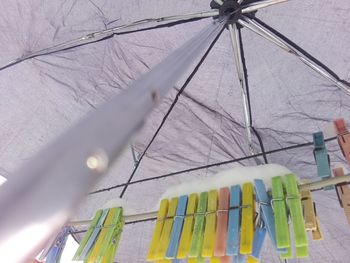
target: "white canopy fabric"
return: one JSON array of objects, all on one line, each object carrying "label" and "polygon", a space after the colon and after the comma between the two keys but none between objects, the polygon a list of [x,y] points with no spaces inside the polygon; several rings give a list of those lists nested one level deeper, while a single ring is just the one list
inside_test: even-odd
[{"label": "white canopy fabric", "polygon": [[[256,153],[267,152],[254,158],[244,158],[251,155],[247,139],[240,83],[237,74],[229,31],[225,29],[191,79],[188,80],[197,64],[180,80],[168,96],[153,112],[140,131],[131,141],[137,159],[143,155],[129,186],[122,190],[136,167],[131,149],[127,148],[105,177],[91,191],[74,215],[74,219],[88,219],[102,206],[122,193],[131,210],[146,211],[155,207],[162,193],[171,186],[190,179],[212,176],[217,172],[239,165],[255,165],[267,162],[281,164],[305,179],[317,179],[312,143],[312,133],[326,129],[335,118],[350,120],[350,97],[346,92],[304,64],[299,59],[243,26],[241,33],[249,91],[254,146]],[[83,44],[78,42],[58,51],[50,47],[99,31],[142,19],[194,13],[211,10],[209,1],[139,0],[120,1],[104,0],[62,0],[58,1],[28,0],[2,0],[0,7],[0,174],[10,180],[12,172],[50,141],[115,94],[127,89],[129,84],[158,63],[178,47],[211,22],[213,18],[195,19],[179,23],[158,22],[119,30],[112,36]],[[350,2],[345,0],[305,1],[291,0],[259,10],[253,15],[292,41],[336,74],[339,79],[350,82],[350,25],[349,18]],[[348,262],[350,241],[349,228],[334,191],[322,191],[314,194],[325,240],[320,242],[310,242],[310,258],[297,262]],[[153,222],[144,222],[125,226],[116,262],[144,262],[153,227]],[[332,140],[327,143],[332,165],[345,163],[336,142]],[[266,244],[261,262],[280,262],[274,250]],[[166,115],[176,96],[186,82],[185,87],[168,116]],[[176,174],[171,173],[208,165],[209,167]],[[149,143],[163,121],[162,126],[149,147]],[[162,175],[170,175],[163,178],[151,179]],[[221,165],[209,165],[225,162]]]}]

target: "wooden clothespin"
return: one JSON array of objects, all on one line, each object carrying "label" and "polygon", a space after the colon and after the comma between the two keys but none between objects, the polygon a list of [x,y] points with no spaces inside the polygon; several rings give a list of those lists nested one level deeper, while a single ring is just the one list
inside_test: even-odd
[{"label": "wooden clothespin", "polygon": [[[344,212],[347,219],[349,226],[350,224],[350,190],[348,185],[346,184],[340,184],[336,186],[337,193],[341,207],[344,209]],[[334,168],[333,171],[334,176],[344,176],[344,173],[343,168]]]},{"label": "wooden clothespin", "polygon": [[[323,179],[330,178],[332,174],[331,175],[330,165],[329,154],[328,156],[327,150],[325,144],[324,137],[322,132],[318,132],[313,134],[314,152],[314,156],[317,167],[317,173],[319,177]],[[330,187],[326,187],[325,190],[335,189],[331,185]]]},{"label": "wooden clothespin", "polygon": [[240,225],[241,219],[240,215],[241,205],[241,189],[240,185],[236,185],[231,187],[230,192],[230,207],[228,227],[228,234],[226,252],[227,255],[239,257],[240,233]]},{"label": "wooden clothespin", "polygon": [[177,257],[178,259],[182,259],[186,258],[190,249],[194,225],[194,214],[197,209],[198,199],[198,195],[196,194],[193,194],[189,195],[187,207],[186,211],[186,215],[183,226],[183,230],[182,232],[178,250]]},{"label": "wooden clothespin", "polygon": [[60,262],[60,259],[67,240],[69,234],[71,229],[67,227],[65,227],[58,235],[55,241],[50,249],[47,254],[46,261],[48,263],[55,263]]},{"label": "wooden clothespin", "polygon": [[174,218],[178,204],[178,200],[177,196],[176,198],[172,198],[170,201],[169,207],[163,227],[162,231],[157,248],[155,254],[156,261],[157,260],[164,260],[165,258],[167,249],[169,244],[171,231],[173,226]]},{"label": "wooden clothespin", "polygon": [[[214,256],[217,257],[225,257],[226,253],[227,237],[228,217],[230,202],[230,192],[229,188],[221,188],[219,192],[219,204],[217,214],[216,240],[214,252]],[[220,261],[224,261],[227,259],[223,259]]]},{"label": "wooden clothespin", "polygon": [[148,252],[146,259],[148,261],[154,261],[156,258],[155,254],[157,249],[163,228],[166,215],[168,211],[169,206],[169,202],[168,199],[163,199],[160,204],[160,207],[158,211],[156,224],[154,229],[153,234]]},{"label": "wooden clothespin", "polygon": [[296,178],[294,174],[289,174],[284,177],[284,183],[286,190],[287,195],[286,199],[287,203],[290,213],[291,220],[293,225],[294,239],[296,250],[296,254],[297,258],[308,257],[308,241],[304,223],[303,212],[301,202],[301,198],[298,187]]},{"label": "wooden clothespin", "polygon": [[190,258],[195,258],[199,259],[201,258],[201,254],[203,242],[203,238],[205,223],[205,215],[207,210],[208,196],[208,192],[202,192],[200,195],[197,210],[195,217],[195,221],[190,249],[188,256],[190,261]]},{"label": "wooden clothespin", "polygon": [[306,189],[301,191],[301,199],[303,210],[304,219],[305,223],[305,229],[308,231],[316,230],[317,226],[316,217],[314,207],[314,203],[313,203],[311,194],[310,190]]},{"label": "wooden clothespin", "polygon": [[242,189],[242,211],[241,224],[240,247],[240,254],[251,254],[253,248],[254,226],[254,221],[255,205],[253,193],[253,187],[252,183],[244,183]]},{"label": "wooden clothespin", "polygon": [[114,262],[115,252],[116,252],[120,237],[123,227],[124,223],[123,214],[123,209],[120,207],[114,208],[109,209],[109,211],[97,240],[88,256],[87,262],[104,262],[109,263]]},{"label": "wooden clothespin", "polygon": [[216,222],[217,218],[218,200],[218,194],[217,190],[210,190],[208,196],[208,202],[206,218],[204,235],[202,253],[202,257],[211,258],[214,256],[214,252],[216,237]]},{"label": "wooden clothespin", "polygon": [[338,142],[343,154],[349,165],[350,165],[350,134],[346,126],[344,119],[338,119],[334,121],[335,128],[337,133]]},{"label": "wooden clothespin", "polygon": [[276,240],[278,249],[287,249],[287,252],[279,254],[282,259],[287,259],[292,257],[291,245],[290,238],[290,234],[288,222],[287,210],[285,200],[285,196],[281,176],[277,176],[272,178],[272,203],[275,219]]},{"label": "wooden clothespin", "polygon": [[313,240],[323,240],[323,234],[320,228],[320,222],[318,216],[317,218],[316,206],[314,202],[314,209],[316,217],[316,227],[313,231],[312,229],[312,236]]},{"label": "wooden clothespin", "polygon": [[178,251],[179,243],[182,231],[184,220],[187,205],[188,197],[187,195],[184,195],[179,198],[178,206],[177,207],[173,225],[171,233],[169,245],[166,254],[166,259],[175,259],[177,255]]}]

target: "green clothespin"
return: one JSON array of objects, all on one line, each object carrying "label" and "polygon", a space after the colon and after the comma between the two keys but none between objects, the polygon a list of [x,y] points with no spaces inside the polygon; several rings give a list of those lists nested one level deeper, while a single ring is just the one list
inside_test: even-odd
[{"label": "green clothespin", "polygon": [[102,210],[98,210],[95,215],[84,237],[80,243],[80,244],[73,258],[74,262],[76,260],[80,260],[80,256],[86,245],[96,226],[102,214]]},{"label": "green clothespin", "polygon": [[294,237],[296,249],[296,254],[297,258],[308,257],[308,241],[305,226],[302,207],[301,202],[301,198],[298,187],[296,178],[294,174],[289,174],[284,177],[284,183],[286,190],[287,195],[286,200],[290,213],[291,219],[293,226]]},{"label": "green clothespin", "polygon": [[119,241],[123,226],[124,225],[123,212],[122,208],[111,208],[108,214],[102,229],[95,244],[86,260],[83,262],[94,263],[110,263],[114,262],[114,258],[115,254]]},{"label": "green clothespin", "polygon": [[292,257],[290,237],[290,233],[289,229],[287,211],[283,186],[282,181],[280,176],[272,177],[272,204],[275,218],[276,240],[278,249],[287,249],[287,252],[280,254],[280,258],[287,259]]},{"label": "green clothespin", "polygon": [[195,222],[194,227],[191,244],[190,250],[188,256],[190,258],[198,258],[201,256],[201,252],[203,243],[204,230],[205,222],[205,216],[207,208],[208,196],[208,192],[202,192],[200,195],[197,210],[195,217]]}]

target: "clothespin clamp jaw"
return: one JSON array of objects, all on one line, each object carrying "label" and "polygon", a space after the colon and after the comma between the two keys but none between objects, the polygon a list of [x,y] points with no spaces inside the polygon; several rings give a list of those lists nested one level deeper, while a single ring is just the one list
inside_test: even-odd
[{"label": "clothespin clamp jaw", "polygon": [[[322,132],[317,132],[313,134],[314,149],[313,152],[315,161],[317,166],[317,170],[318,176],[322,178],[322,179],[329,178],[331,177],[332,173],[331,174],[330,164],[330,160],[325,144],[324,137]],[[329,186],[331,187],[326,187],[325,190],[335,189],[334,188],[333,186]]]},{"label": "clothespin clamp jaw", "polygon": [[342,152],[348,163],[350,166],[350,134],[346,126],[344,119],[338,119],[334,121],[334,125],[337,133],[338,142]]}]

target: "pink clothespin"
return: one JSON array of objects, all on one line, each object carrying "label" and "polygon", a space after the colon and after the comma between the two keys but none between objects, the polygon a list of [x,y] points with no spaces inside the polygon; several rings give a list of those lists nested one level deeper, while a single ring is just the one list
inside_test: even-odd
[{"label": "pink clothespin", "polygon": [[344,119],[338,119],[334,121],[334,123],[338,137],[338,142],[343,154],[347,161],[350,166],[350,134],[346,126]]},{"label": "pink clothespin", "polygon": [[230,196],[230,192],[229,188],[221,188],[219,192],[219,197],[217,221],[216,232],[216,242],[214,252],[214,256],[219,257],[224,257],[226,254],[227,237],[228,217],[229,210]]},{"label": "pink clothespin", "polygon": [[[348,185],[346,184],[337,184],[336,187],[338,198],[341,206],[344,210],[344,212],[347,218],[349,224],[350,226],[350,189]],[[344,173],[343,168],[336,168],[332,170],[335,177],[340,176],[344,176]]]}]

